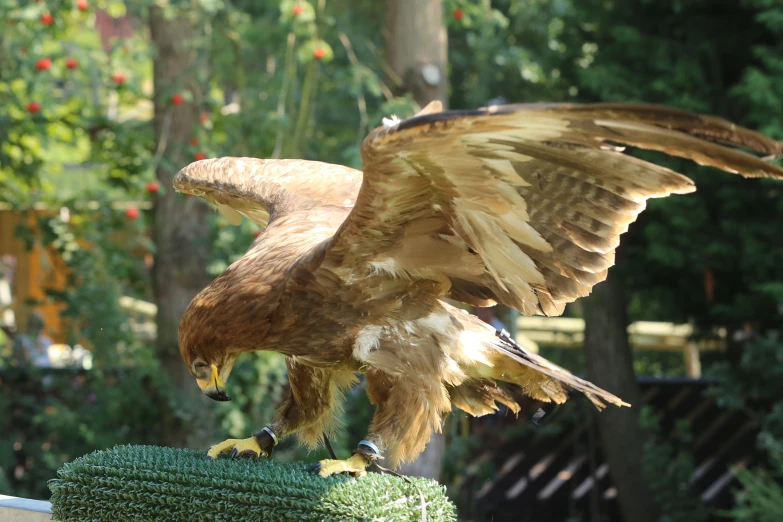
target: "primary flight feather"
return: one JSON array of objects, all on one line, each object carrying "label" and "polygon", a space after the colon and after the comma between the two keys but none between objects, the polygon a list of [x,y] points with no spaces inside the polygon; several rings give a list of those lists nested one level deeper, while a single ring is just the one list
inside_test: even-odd
[{"label": "primary flight feather", "polygon": [[183,359],[203,390],[213,399],[228,400],[223,386],[239,353],[269,349],[286,355],[290,388],[272,423],[250,438],[219,443],[210,450],[211,457],[232,449],[232,455],[268,455],[279,439],[293,434],[312,447],[333,431],[342,393],[356,382],[356,372],[365,373],[368,393],[377,410],[366,436],[350,460],[320,462],[321,476],[344,472],[361,474],[371,461],[383,455],[393,467],[418,455],[453,405],[475,416],[496,411],[500,403],[517,412],[520,408],[503,382],[540,401],[563,403],[570,388],[583,392],[596,406],[625,405],[622,400],[503,338],[492,327],[444,301],[448,298],[476,306],[507,305],[527,314],[560,315],[566,304],[589,294],[593,286],[605,279],[621,236],[651,198],[694,191],[692,180],[666,168],[622,153],[622,145],[655,150],[748,177],[783,178],[782,168],[740,149],[772,157],[783,153],[783,143],[724,120],[659,106],[636,104],[541,104],[494,106],[470,111],[441,111],[437,101],[411,119],[387,121],[368,135],[362,146],[364,171],[312,161],[227,158],[197,161],[176,174],[175,189],[205,198],[235,225],[243,215],[265,228],[245,255],[195,297],[182,317],[178,340]]}]

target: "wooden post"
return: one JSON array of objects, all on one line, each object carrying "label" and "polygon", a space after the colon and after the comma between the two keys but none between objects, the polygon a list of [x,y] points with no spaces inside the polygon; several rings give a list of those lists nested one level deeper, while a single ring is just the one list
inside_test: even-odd
[{"label": "wooden post", "polygon": [[686,376],[697,379],[701,377],[701,368],[699,347],[697,343],[693,342],[688,342],[683,350],[686,372]]}]

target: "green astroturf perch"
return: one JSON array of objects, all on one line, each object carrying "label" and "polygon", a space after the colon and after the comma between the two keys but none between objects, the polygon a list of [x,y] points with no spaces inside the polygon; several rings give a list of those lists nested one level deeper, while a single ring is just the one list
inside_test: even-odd
[{"label": "green astroturf perch", "polygon": [[251,521],[409,521],[447,522],[456,520],[455,508],[447,498],[444,487],[431,480],[414,478],[409,481],[389,475],[372,473],[358,479],[343,475],[325,479],[308,472],[308,464],[279,462],[265,459],[227,459],[209,460],[204,452],[149,446],[119,446],[112,449],[94,452],[65,465],[50,483],[53,520],[65,522],[88,522],[163,521],[168,522]]}]

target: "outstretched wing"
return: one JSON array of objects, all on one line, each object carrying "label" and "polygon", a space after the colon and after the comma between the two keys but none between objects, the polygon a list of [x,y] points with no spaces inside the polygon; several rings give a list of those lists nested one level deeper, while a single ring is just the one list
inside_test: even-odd
[{"label": "outstretched wing", "polygon": [[433,112],[398,122],[389,122],[372,132],[363,143],[364,179],[354,208],[328,246],[321,268],[332,272],[342,281],[358,281],[382,271],[397,280],[447,279],[448,297],[481,306],[502,302],[527,314],[560,315],[567,303],[589,294],[594,285],[605,279],[621,235],[645,207],[646,199],[694,191],[693,181],[671,170],[622,153],[618,144],[659,151],[747,177],[783,178],[783,169],[737,148],[769,155],[781,154],[783,144],[724,120],[659,106],[628,104],[549,104],[496,106],[472,111]]}]

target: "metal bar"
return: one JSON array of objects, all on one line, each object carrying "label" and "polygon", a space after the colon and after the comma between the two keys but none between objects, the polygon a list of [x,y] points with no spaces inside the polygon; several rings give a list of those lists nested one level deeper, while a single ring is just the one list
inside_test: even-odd
[{"label": "metal bar", "polygon": [[0,495],[0,519],[4,522],[38,522],[51,521],[51,506],[50,502]]}]

